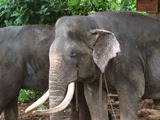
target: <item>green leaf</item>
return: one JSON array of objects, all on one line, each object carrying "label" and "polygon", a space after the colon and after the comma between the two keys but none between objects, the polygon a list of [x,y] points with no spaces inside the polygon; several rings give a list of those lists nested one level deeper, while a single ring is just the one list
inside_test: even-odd
[{"label": "green leaf", "polygon": [[45,110],[46,108],[46,106],[44,105],[42,105],[38,107],[37,110]]}]

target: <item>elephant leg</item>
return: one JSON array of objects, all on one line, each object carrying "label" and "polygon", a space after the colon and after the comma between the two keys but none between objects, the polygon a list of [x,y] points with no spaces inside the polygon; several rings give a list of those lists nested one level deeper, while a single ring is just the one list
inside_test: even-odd
[{"label": "elephant leg", "polygon": [[[138,120],[138,117],[137,112],[139,107],[139,103],[142,96],[142,91],[141,94],[138,90],[138,88],[133,88],[133,87],[131,84],[130,86],[128,85],[126,86],[124,87],[126,88],[119,88],[121,89],[117,90],[120,104],[120,120]],[[134,91],[135,90],[137,91]]]},{"label": "elephant leg", "polygon": [[126,93],[122,94],[119,95],[120,109],[120,120],[138,120],[137,113],[139,100],[140,100],[138,97],[133,95],[133,93],[127,93],[127,90]]},{"label": "elephant leg", "polygon": [[[117,90],[118,95],[120,104],[120,120],[138,120],[138,116],[137,114],[139,106],[139,103],[141,99],[144,94],[145,88],[145,79],[143,74],[143,70],[136,66],[131,66],[132,70],[129,71],[131,72],[124,77],[120,75],[119,76],[116,82],[117,84],[116,88]],[[121,81],[118,80],[120,79]]]},{"label": "elephant leg", "polygon": [[[0,92],[0,116],[3,111],[5,106],[5,105],[4,102],[5,104],[4,100],[5,102],[4,98],[4,94],[2,90]],[[1,90],[2,86],[0,83],[0,88]]]},{"label": "elephant leg", "polygon": [[[1,116],[1,115],[3,111],[3,110],[0,106],[0,116]],[[0,118],[1,118],[1,117],[0,117]]]},{"label": "elephant leg", "polygon": [[[91,120],[108,120],[108,112],[107,99],[106,92],[103,91],[102,96],[103,96],[102,105],[102,106],[100,106],[99,95],[99,87],[95,85],[89,84],[85,84],[85,87],[84,88],[86,100],[88,105],[91,116]],[[103,115],[102,116],[102,117],[99,116]],[[102,107],[102,109],[100,108]]]},{"label": "elephant leg", "polygon": [[5,120],[17,120],[18,118],[18,108],[17,99],[19,98],[14,99],[10,104],[7,104],[9,105],[5,108],[4,112],[5,118]]},{"label": "elephant leg", "polygon": [[78,95],[79,109],[79,120],[91,120],[91,118],[88,106],[85,98],[84,91],[84,85],[80,83],[79,84],[78,89],[78,93],[79,97]]},{"label": "elephant leg", "polygon": [[[74,97],[71,103],[71,118],[70,116],[71,120],[91,120],[90,115],[89,109],[86,102],[84,94],[84,87],[82,83],[78,83],[78,94],[77,92],[78,96],[76,99],[76,95],[74,95]],[[78,99],[77,103],[78,101],[78,107],[77,105],[78,109],[77,111],[76,108],[76,100],[78,97]]]}]

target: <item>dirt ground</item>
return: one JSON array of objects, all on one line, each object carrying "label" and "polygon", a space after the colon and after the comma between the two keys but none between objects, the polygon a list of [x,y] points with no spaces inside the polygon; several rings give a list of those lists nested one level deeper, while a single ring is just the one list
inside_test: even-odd
[{"label": "dirt ground", "polygon": [[[19,119],[17,120],[49,120],[49,116],[43,116],[39,115],[27,114],[24,113],[25,109],[32,103],[19,103],[18,110],[19,108]],[[111,108],[110,106],[109,110],[112,114],[113,118],[113,120],[117,120],[119,120],[119,108],[118,104],[115,106],[113,106],[113,110]],[[143,115],[141,115],[138,120],[160,120],[160,119],[149,119],[147,114]],[[4,120],[4,118],[3,113],[0,117],[0,120]],[[116,119],[114,117],[114,116],[113,112],[114,111],[116,118]],[[47,103],[46,104],[47,106]]]},{"label": "dirt ground", "polygon": [[[19,111],[19,116],[18,120],[49,120],[49,116],[44,116],[38,115],[28,114],[24,113],[25,109],[32,103],[19,103],[18,107]],[[3,113],[0,117],[0,120],[5,120],[4,117]]]},{"label": "dirt ground", "polygon": [[[113,112],[110,108],[109,110],[112,114],[112,116],[113,120],[120,120],[120,116],[119,115],[120,111],[119,108],[115,108],[114,106],[114,113],[116,114],[113,114]],[[150,120],[152,119],[148,119],[147,116],[142,116],[141,118],[140,116],[138,120]],[[115,119],[115,117],[116,117],[116,118]]]}]

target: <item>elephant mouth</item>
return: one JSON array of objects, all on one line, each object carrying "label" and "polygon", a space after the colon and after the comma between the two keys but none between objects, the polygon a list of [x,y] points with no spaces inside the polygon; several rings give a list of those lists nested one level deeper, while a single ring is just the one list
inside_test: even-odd
[{"label": "elephant mouth", "polygon": [[70,103],[73,97],[75,89],[75,82],[71,82],[68,86],[68,89],[65,97],[61,103],[57,106],[53,108],[44,110],[39,110],[33,111],[34,110],[39,106],[43,104],[49,97],[49,90],[39,99],[31,105],[25,110],[25,113],[31,112],[32,111],[32,113],[39,114],[53,114],[61,111],[65,109]]}]

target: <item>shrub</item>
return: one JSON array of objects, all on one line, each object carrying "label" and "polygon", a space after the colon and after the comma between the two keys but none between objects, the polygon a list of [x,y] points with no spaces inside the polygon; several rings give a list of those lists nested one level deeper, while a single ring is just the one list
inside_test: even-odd
[{"label": "shrub", "polygon": [[53,24],[60,17],[66,15],[87,15],[93,12],[98,11],[105,11],[118,10],[122,10],[135,11],[135,1],[137,0],[0,0],[0,26],[3,27],[3,26],[16,25],[36,24]]},{"label": "shrub", "polygon": [[37,100],[37,99],[43,95],[43,93],[41,92],[39,92],[31,90],[23,90],[23,88],[20,92],[20,94],[18,100],[21,102],[26,103],[27,102],[31,102],[32,100],[32,102]]}]

